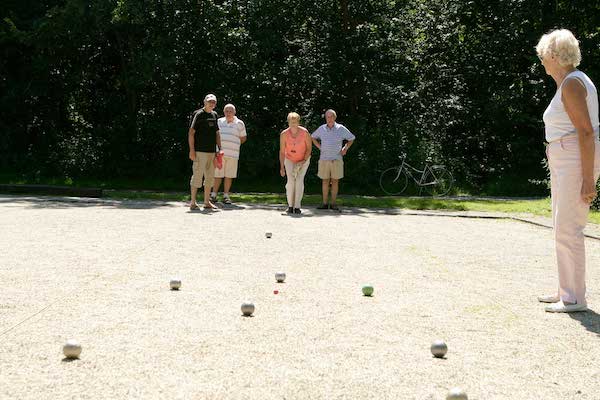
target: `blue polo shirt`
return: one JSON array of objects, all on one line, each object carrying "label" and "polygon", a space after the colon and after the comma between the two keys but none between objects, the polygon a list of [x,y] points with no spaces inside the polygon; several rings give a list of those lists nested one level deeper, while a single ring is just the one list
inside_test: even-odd
[{"label": "blue polo shirt", "polygon": [[355,137],[343,124],[334,123],[334,127],[330,128],[325,124],[321,125],[316,131],[312,133],[311,137],[315,139],[319,139],[321,143],[320,160],[339,160],[343,159],[341,152],[344,140],[351,141],[355,139]]}]

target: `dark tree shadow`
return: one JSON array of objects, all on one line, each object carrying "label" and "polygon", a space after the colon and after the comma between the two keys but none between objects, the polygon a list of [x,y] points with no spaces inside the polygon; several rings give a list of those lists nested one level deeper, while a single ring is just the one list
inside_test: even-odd
[{"label": "dark tree shadow", "polygon": [[569,313],[569,317],[573,319],[578,321],[584,328],[590,332],[594,333],[600,337],[600,315],[593,310],[589,309],[585,312]]}]

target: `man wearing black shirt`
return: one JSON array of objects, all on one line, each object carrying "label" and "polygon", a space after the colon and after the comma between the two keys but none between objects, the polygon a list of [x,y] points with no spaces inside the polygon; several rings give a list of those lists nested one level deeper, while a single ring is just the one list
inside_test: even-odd
[{"label": "man wearing black shirt", "polygon": [[210,202],[210,191],[213,184],[214,176],[214,166],[213,161],[215,157],[216,145],[221,150],[221,141],[217,123],[218,117],[217,113],[213,111],[217,104],[217,100],[215,94],[207,94],[204,100],[204,107],[195,113],[188,133],[189,153],[189,157],[193,162],[193,174],[190,181],[191,193],[191,197],[190,210],[195,210],[199,208],[196,200],[197,192],[200,187],[204,186],[204,209],[216,209],[217,207]]}]

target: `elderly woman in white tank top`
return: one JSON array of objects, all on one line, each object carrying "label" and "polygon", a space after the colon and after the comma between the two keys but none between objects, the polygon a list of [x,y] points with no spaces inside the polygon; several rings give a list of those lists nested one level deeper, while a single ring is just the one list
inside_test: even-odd
[{"label": "elderly woman in white tank top", "polygon": [[538,298],[539,302],[550,303],[545,309],[549,312],[568,312],[583,311],[587,310],[585,275],[585,251],[583,230],[587,222],[590,204],[596,196],[596,182],[600,174],[600,153],[598,97],[596,88],[588,76],[575,68],[580,64],[581,56],[578,42],[571,32],[563,29],[554,31],[542,36],[536,48],[537,53],[547,73],[556,81],[557,91],[543,115],[547,145],[546,151],[550,169],[552,208],[556,254],[558,269],[558,291]]}]

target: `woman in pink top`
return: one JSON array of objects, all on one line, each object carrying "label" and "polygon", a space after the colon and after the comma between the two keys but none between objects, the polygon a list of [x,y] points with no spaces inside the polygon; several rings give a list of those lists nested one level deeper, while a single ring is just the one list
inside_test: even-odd
[{"label": "woman in pink top", "polygon": [[301,214],[301,202],[304,191],[304,178],[310,163],[310,159],[312,148],[312,142],[309,132],[303,127],[299,125],[300,121],[300,115],[294,112],[290,112],[287,117],[289,127],[280,133],[280,150],[279,154],[280,166],[280,174],[282,177],[287,174],[286,192],[288,204],[287,214]]}]

